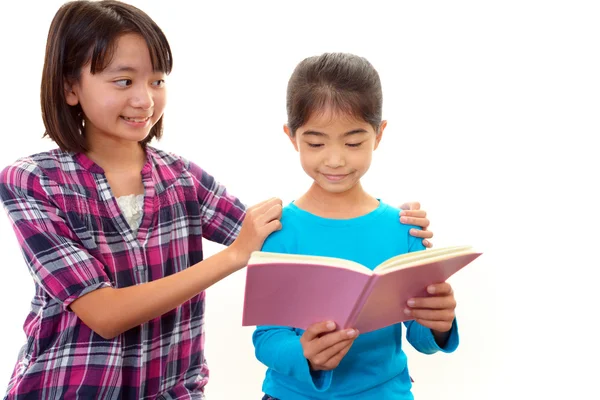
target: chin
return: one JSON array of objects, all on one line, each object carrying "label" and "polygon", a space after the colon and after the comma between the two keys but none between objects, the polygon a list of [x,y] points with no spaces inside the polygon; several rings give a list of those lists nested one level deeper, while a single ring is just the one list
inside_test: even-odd
[{"label": "chin", "polygon": [[133,133],[127,133],[119,135],[118,135],[121,139],[134,142],[140,142],[144,140],[149,136],[150,132],[149,130],[148,132],[144,133],[139,132]]},{"label": "chin", "polygon": [[342,185],[332,184],[328,182],[317,182],[320,187],[325,191],[334,194],[339,194],[344,193],[352,189],[355,185],[355,183]]}]

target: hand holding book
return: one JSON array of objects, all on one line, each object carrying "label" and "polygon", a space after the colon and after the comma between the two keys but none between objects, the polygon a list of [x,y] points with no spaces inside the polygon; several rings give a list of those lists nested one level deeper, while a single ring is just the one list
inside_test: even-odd
[{"label": "hand holding book", "polygon": [[422,325],[432,330],[438,345],[443,346],[448,336],[455,318],[455,312],[456,302],[452,288],[450,284],[446,283],[432,284],[427,289],[428,297],[424,297],[412,298],[407,301],[407,306],[404,310],[405,315]]},{"label": "hand holding book", "polygon": [[323,370],[330,370],[335,369],[349,350],[358,335],[358,331],[354,329],[336,330],[336,324],[331,321],[324,321],[312,325],[307,328],[300,339],[305,358],[307,359],[312,370],[316,371]]}]

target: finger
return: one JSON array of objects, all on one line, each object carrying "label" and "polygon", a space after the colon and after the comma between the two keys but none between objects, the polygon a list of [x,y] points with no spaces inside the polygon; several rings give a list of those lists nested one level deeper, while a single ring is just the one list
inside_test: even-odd
[{"label": "finger", "polygon": [[412,228],[411,228],[409,232],[411,236],[419,238],[425,238],[429,239],[433,237],[433,232],[428,230],[423,230]]},{"label": "finger", "polygon": [[403,204],[399,207],[399,208],[403,210],[419,210],[420,208],[420,203],[418,202],[407,202]]},{"label": "finger", "polygon": [[278,204],[274,204],[268,209],[264,209],[264,213],[258,216],[257,221],[259,224],[259,226],[265,225],[274,220],[280,219],[282,214],[282,205]]},{"label": "finger", "polygon": [[337,343],[350,339],[354,340],[358,335],[358,331],[354,329],[348,329],[344,330],[341,330],[324,335],[318,339],[318,352],[333,346]]},{"label": "finger", "polygon": [[452,322],[440,321],[433,321],[420,319],[416,319],[416,323],[417,322],[421,325],[430,329],[435,330],[441,332],[445,332],[449,331],[452,327]]},{"label": "finger", "polygon": [[282,226],[282,225],[281,221],[277,219],[272,221],[266,225],[263,229],[262,234],[266,236],[265,237],[276,231],[281,230]]},{"label": "finger", "polygon": [[265,212],[271,208],[276,205],[282,206],[282,200],[278,198],[271,198],[269,199],[264,201],[260,203],[253,207],[252,208],[252,212],[257,214],[258,215],[264,214]]},{"label": "finger", "polygon": [[426,218],[427,214],[425,210],[404,210],[400,212],[400,216],[412,217],[421,218]]},{"label": "finger", "polygon": [[415,298],[408,300],[407,304],[408,308],[413,309],[454,309],[456,306],[456,302],[453,296],[431,296],[433,297],[421,298]]},{"label": "finger", "polygon": [[428,227],[430,223],[430,221],[426,218],[421,218],[406,216],[401,216],[400,218],[400,222],[404,224],[413,225],[418,226],[424,229]]},{"label": "finger", "polygon": [[253,210],[254,210],[261,207],[263,205],[270,201],[271,201],[276,198],[270,198],[265,200],[264,200],[260,202],[249,207],[248,206],[248,211]]},{"label": "finger", "polygon": [[324,366],[328,370],[336,368],[339,364],[345,355],[347,354],[354,342],[355,341],[351,341],[351,342],[336,354],[327,361]]},{"label": "finger", "polygon": [[406,308],[404,313],[414,319],[419,319],[433,321],[443,321],[450,322],[454,320],[455,314],[453,309],[443,309],[439,310],[427,309],[410,309]]},{"label": "finger", "polygon": [[350,347],[354,339],[346,339],[320,351],[316,351],[317,353],[311,360],[312,363],[320,366],[324,366],[329,360],[338,354],[345,349]]},{"label": "finger", "polygon": [[442,282],[444,283],[433,284],[428,286],[426,291],[430,294],[441,295],[443,296],[447,295],[451,295],[453,292],[452,288],[450,284],[446,282]]},{"label": "finger", "polygon": [[304,333],[303,336],[306,341],[311,341],[319,336],[324,333],[332,331],[335,329],[336,325],[333,321],[324,321],[322,322],[316,323],[308,327]]},{"label": "finger", "polygon": [[433,244],[429,241],[425,239],[424,238],[422,242],[423,244],[426,248],[432,248],[433,246]]},{"label": "finger", "polygon": [[262,215],[266,213],[270,210],[274,208],[277,209],[277,208],[281,209],[283,207],[281,199],[277,198],[273,198],[267,201],[255,210],[256,214],[258,215]]}]

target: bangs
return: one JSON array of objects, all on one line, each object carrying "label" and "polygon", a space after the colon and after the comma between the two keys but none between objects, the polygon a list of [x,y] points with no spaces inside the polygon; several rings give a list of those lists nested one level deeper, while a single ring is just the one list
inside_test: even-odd
[{"label": "bangs", "polygon": [[117,41],[122,36],[128,33],[133,33],[141,35],[144,39],[148,47],[152,65],[153,71],[167,74],[171,74],[173,62],[170,47],[163,33],[161,32],[147,31],[131,29],[125,30],[115,30],[115,32],[110,32],[108,36],[98,35],[97,39],[89,53],[89,57],[84,64],[90,63],[90,72],[94,74],[102,72],[111,63]]},{"label": "bangs", "polygon": [[373,101],[372,97],[362,95],[358,92],[334,90],[334,88],[325,86],[316,86],[296,97],[291,103],[292,109],[290,115],[295,116],[294,120],[288,122],[293,126],[297,128],[305,124],[313,117],[322,116],[331,111],[332,116],[347,118],[348,120],[368,121],[376,131],[379,125],[371,123],[381,118],[377,113],[373,113],[373,110],[377,110],[377,106]]}]

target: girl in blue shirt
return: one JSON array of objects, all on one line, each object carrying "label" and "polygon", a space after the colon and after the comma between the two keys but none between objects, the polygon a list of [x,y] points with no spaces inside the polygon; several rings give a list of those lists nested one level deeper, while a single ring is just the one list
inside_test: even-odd
[{"label": "girl in blue shirt", "polygon": [[[283,128],[299,155],[302,168],[314,181],[306,193],[283,209],[281,220],[282,229],[270,235],[263,245],[263,251],[339,257],[358,262],[371,268],[393,256],[425,248],[420,240],[408,234],[411,227],[400,223],[397,217],[399,210],[370,195],[363,188],[359,179],[369,170],[373,152],[380,144],[387,122],[382,119],[382,91],[378,73],[366,59],[350,54],[336,53],[307,58],[297,66],[288,83],[287,100],[288,123]],[[356,329],[337,330],[331,320],[313,324],[305,331],[291,327],[258,326],[253,336],[257,359],[268,367],[263,385],[264,399],[297,400],[316,399],[413,399],[405,352],[402,348],[402,323],[361,335]],[[429,297],[408,300],[404,311],[412,319],[405,323],[407,341],[421,353],[452,352],[458,345],[458,334],[454,311],[456,303],[449,283],[440,283],[427,288]]]}]

